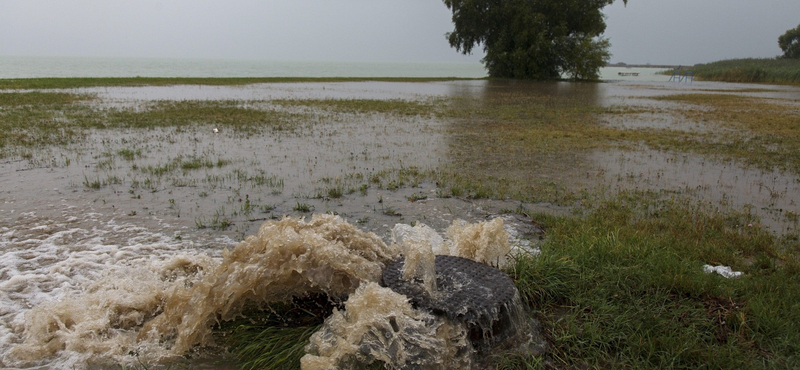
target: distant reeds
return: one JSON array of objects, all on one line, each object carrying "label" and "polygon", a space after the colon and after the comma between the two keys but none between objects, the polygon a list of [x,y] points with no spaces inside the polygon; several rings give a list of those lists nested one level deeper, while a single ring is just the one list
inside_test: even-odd
[{"label": "distant reeds", "polygon": [[719,61],[705,64],[699,64],[692,67],[694,73],[696,78],[701,80],[746,83],[759,83],[782,84],[800,85],[800,60],[796,59],[775,58],[771,59],[759,59],[750,58],[746,59],[735,59]]}]

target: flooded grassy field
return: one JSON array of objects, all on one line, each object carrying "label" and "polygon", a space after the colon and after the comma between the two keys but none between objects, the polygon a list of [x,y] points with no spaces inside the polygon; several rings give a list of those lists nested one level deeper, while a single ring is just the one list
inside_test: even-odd
[{"label": "flooded grassy field", "polygon": [[[215,259],[249,235],[255,235],[265,221],[330,213],[388,242],[395,224],[426,224],[442,234],[456,219],[474,223],[505,215],[505,229],[520,243],[537,245],[541,227],[531,214],[581,215],[607,200],[632,191],[660,199],[685,199],[719,212],[735,211],[747,215],[740,228],[762,228],[787,241],[797,240],[800,224],[800,92],[799,88],[695,82],[691,84],[619,82],[596,83],[467,80],[459,81],[399,82],[366,81],[267,83],[231,86],[189,85],[159,86],[112,86],[63,89],[0,91],[0,354],[3,367],[79,367],[87,363],[129,363],[148,350],[133,339],[146,321],[161,312],[147,299],[156,300],[169,284],[186,279],[196,271],[210,271]],[[112,281],[114,298],[93,305],[118,312],[82,329],[78,314],[57,303],[110,287],[97,282]],[[63,317],[61,335],[55,327],[41,328],[26,319],[33,311]],[[30,337],[37,328],[51,337],[39,343]],[[140,280],[147,289],[124,285],[131,280]]]}]

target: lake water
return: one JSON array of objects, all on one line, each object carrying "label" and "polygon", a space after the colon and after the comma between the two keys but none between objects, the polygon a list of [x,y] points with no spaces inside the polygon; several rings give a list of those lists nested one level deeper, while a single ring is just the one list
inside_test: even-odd
[{"label": "lake water", "polygon": [[[54,77],[314,77],[436,77],[481,78],[486,77],[486,72],[482,64],[478,62],[331,62],[191,59],[55,57],[22,57],[0,56],[0,79]],[[656,74],[663,69],[653,68],[633,68],[607,67],[601,69],[601,80],[614,80],[665,81],[670,77]],[[621,76],[619,72],[637,72],[639,76]]]},{"label": "lake water", "polygon": [[486,75],[484,68],[480,63],[474,63],[370,62],[333,62],[234,60],[187,59],[127,58],[32,57],[0,57],[0,79],[12,78],[65,77],[256,77],[443,77],[480,78]]}]

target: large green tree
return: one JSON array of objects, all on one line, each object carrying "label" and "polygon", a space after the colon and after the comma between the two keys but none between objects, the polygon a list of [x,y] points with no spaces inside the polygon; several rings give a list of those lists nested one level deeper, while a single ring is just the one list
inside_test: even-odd
[{"label": "large green tree", "polygon": [[778,42],[780,47],[784,53],[783,57],[788,58],[796,59],[800,59],[800,24],[797,28],[788,30],[786,33],[779,37]]},{"label": "large green tree", "polygon": [[609,41],[601,37],[606,27],[602,9],[615,0],[443,0],[453,15],[454,30],[447,35],[451,46],[465,54],[470,54],[474,47],[481,45],[486,53],[483,62],[490,76],[495,77],[530,79],[547,79],[558,78],[563,74],[579,79],[597,79],[600,69],[609,59]]}]

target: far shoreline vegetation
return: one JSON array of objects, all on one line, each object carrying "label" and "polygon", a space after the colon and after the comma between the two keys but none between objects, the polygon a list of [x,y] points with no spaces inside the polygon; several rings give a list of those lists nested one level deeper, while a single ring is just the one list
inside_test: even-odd
[{"label": "far shoreline vegetation", "polygon": [[780,58],[747,58],[740,59],[723,60],[705,64],[698,64],[692,67],[696,78],[700,80],[747,83],[760,83],[777,84],[800,85],[800,59]]},{"label": "far shoreline vegetation", "polygon": [[800,59],[779,58],[751,58],[731,59],[687,66],[661,65],[645,65],[620,63],[608,64],[607,67],[656,68],[669,69],[662,73],[668,75],[675,69],[692,70],[695,80],[741,83],[751,83],[785,85],[800,85]]}]

